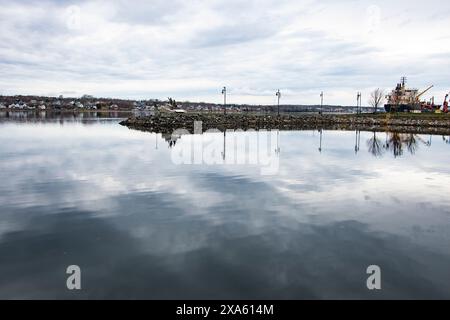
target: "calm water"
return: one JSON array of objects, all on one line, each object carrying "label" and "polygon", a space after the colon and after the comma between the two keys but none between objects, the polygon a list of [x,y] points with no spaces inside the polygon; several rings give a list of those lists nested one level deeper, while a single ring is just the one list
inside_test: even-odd
[{"label": "calm water", "polygon": [[[207,298],[262,299],[346,298],[450,298],[450,137],[360,132],[304,131],[279,133],[270,152],[278,165],[272,174],[263,175],[260,164],[227,165],[175,164],[173,155],[186,145],[205,136],[223,146],[223,133],[179,137],[176,141],[162,135],[131,130],[118,125],[118,119],[60,118],[53,121],[44,116],[38,121],[24,121],[24,117],[3,119],[0,124],[0,298]],[[82,291],[66,290],[66,267],[75,264],[82,269]],[[366,288],[366,267],[375,264],[382,269],[382,290],[374,292]],[[233,143],[242,133],[227,133],[222,157],[232,155]]]}]

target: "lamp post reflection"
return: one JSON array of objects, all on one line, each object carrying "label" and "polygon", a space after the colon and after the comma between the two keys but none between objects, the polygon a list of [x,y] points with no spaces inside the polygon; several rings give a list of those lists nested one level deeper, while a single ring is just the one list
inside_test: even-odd
[{"label": "lamp post reflection", "polygon": [[275,151],[275,154],[278,155],[280,154],[279,139],[279,131],[281,130],[277,129],[277,143]]},{"label": "lamp post reflection", "polygon": [[355,143],[355,154],[357,154],[359,152],[360,148],[360,140],[361,132],[358,130],[356,130]]},{"label": "lamp post reflection", "polygon": [[225,164],[226,154],[226,130],[224,130],[223,141],[223,147],[222,158]]},{"label": "lamp post reflection", "polygon": [[319,147],[318,149],[321,154],[322,151],[322,143],[323,129],[319,129],[320,137]]}]

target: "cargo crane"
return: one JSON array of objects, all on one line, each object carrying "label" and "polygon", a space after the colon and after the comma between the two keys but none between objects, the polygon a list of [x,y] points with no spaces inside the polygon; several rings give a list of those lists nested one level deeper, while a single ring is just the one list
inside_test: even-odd
[{"label": "cargo crane", "polygon": [[421,97],[422,96],[427,92],[435,86],[433,85],[430,86],[415,97],[416,100],[419,100]]}]

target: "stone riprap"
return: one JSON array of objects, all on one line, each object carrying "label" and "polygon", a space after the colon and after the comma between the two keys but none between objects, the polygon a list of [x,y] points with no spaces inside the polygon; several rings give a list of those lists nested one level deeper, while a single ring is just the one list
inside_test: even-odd
[{"label": "stone riprap", "polygon": [[247,130],[251,129],[258,130],[313,130],[317,129],[334,130],[388,131],[393,131],[432,134],[450,134],[450,117],[444,114],[362,114],[358,115],[346,114],[306,114],[292,115],[254,114],[230,113],[225,115],[217,113],[162,113],[144,117],[132,117],[120,123],[130,128],[159,133],[171,133],[178,129],[184,129],[192,133],[194,132],[194,122],[202,122],[202,131],[213,129],[224,130]]}]

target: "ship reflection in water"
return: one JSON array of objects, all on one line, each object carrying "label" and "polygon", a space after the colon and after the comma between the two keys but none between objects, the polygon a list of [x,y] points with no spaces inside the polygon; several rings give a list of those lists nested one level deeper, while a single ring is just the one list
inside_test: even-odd
[{"label": "ship reflection in water", "polygon": [[[72,299],[103,298],[197,299],[370,298],[450,298],[450,201],[446,189],[450,184],[449,137],[384,132],[304,131],[272,131],[266,151],[278,170],[262,175],[260,164],[232,164],[243,151],[235,148],[237,140],[245,136],[242,132],[221,132],[192,135],[165,135],[132,130],[118,125],[119,119],[89,120],[86,115],[83,120],[25,121],[10,118],[0,122],[0,208],[0,298],[57,298]],[[207,146],[215,145],[217,164],[209,165],[199,160],[191,165],[174,163],[174,155],[191,143],[195,148],[201,140]],[[82,270],[82,291],[66,290],[66,267],[75,264]],[[368,265],[379,265],[382,273],[382,291],[369,291],[366,286]],[[248,138],[265,136],[247,132]]]}]

